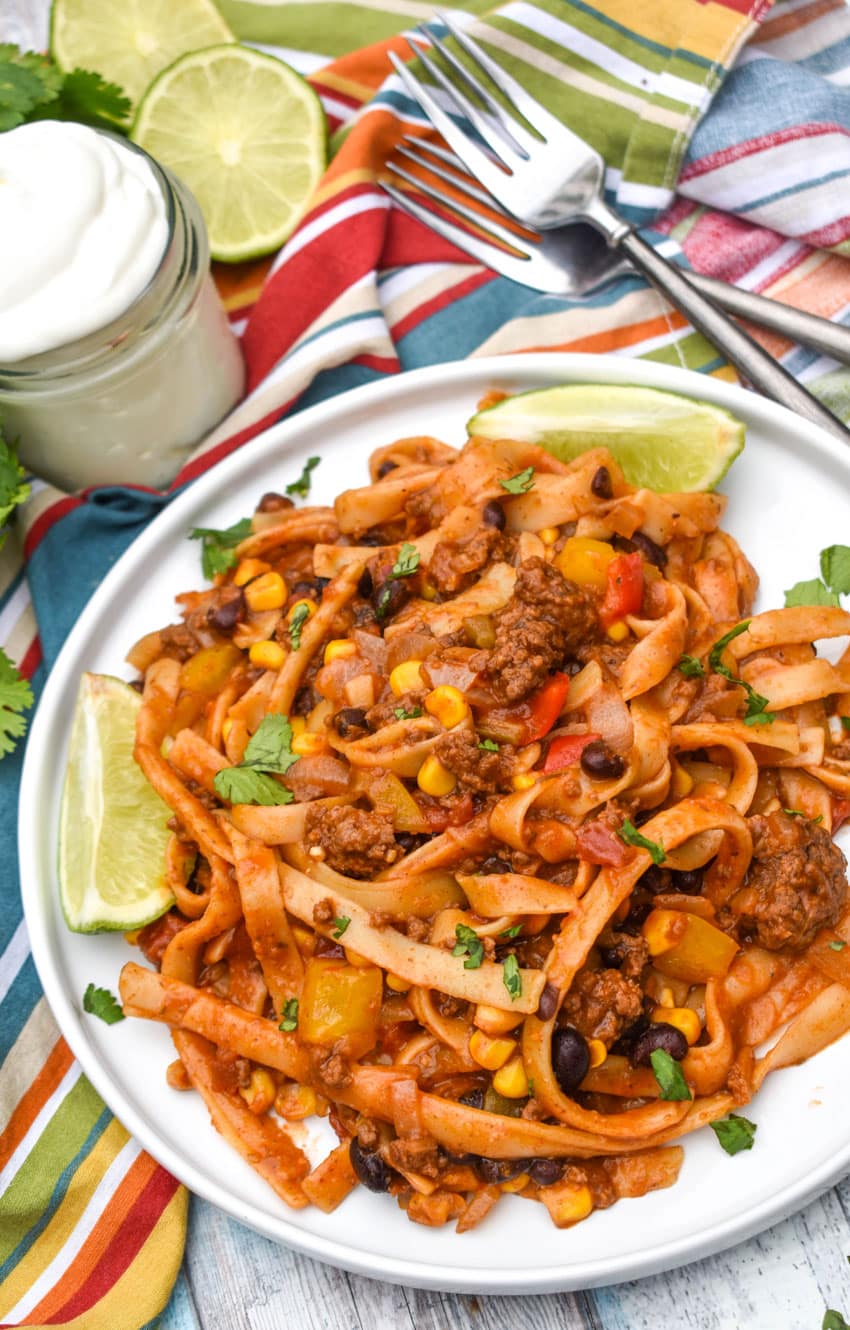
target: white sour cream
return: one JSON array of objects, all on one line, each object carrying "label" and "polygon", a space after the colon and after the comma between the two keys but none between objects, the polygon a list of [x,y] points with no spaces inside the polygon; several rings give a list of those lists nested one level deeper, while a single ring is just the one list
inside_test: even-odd
[{"label": "white sour cream", "polygon": [[0,134],[0,365],[9,364],[69,343],[106,325],[126,311],[154,276],[165,250],[168,237],[165,202],[159,184],[145,158],[119,142],[80,124],[42,120]]}]

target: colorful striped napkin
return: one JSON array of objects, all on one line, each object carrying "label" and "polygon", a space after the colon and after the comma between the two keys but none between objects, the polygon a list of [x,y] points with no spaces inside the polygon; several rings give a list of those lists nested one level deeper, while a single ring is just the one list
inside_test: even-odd
[{"label": "colorful striped napkin", "polygon": [[[115,486],[69,497],[36,480],[20,534],[0,555],[0,641],[39,689],[69,629],[105,570],[179,487],[288,412],[399,370],[467,356],[519,351],[565,349],[645,357],[731,378],[711,346],[636,276],[578,303],[537,295],[478,266],[389,205],[375,178],[400,133],[427,131],[386,60],[390,48],[408,57],[400,29],[433,14],[421,0],[328,0],[283,4],[219,0],[238,35],[273,49],[312,78],[334,131],[335,156],[305,221],[275,261],[217,274],[232,320],[243,334],[250,384],[245,402],[206,440],[165,496]],[[608,197],[624,214],[647,226],[663,252],[695,267],[838,320],[850,310],[850,84],[850,8],[838,0],[599,0],[512,0],[496,10],[484,0],[470,0],[456,12],[498,57],[606,155]],[[135,1330],[156,1325],[176,1275],[185,1231],[186,1193],[130,1139],[79,1072],[46,1007],[29,953],[13,866],[20,753],[0,761],[0,824],[4,893],[0,922],[0,1326],[53,1325],[92,1330]],[[777,337],[760,335],[765,345],[814,390],[850,417],[849,371]]]}]

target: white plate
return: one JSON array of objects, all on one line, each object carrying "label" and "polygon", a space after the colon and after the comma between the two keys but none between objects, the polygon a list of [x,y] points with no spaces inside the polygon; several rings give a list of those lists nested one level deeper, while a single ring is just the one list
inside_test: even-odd
[{"label": "white plate", "polygon": [[682,1173],[676,1188],[618,1204],[568,1231],[555,1230],[544,1208],[507,1196],[481,1228],[459,1237],[451,1227],[433,1231],[408,1222],[393,1200],[359,1189],[333,1214],[289,1210],[213,1130],[200,1097],[168,1090],[164,1071],[174,1052],[166,1029],[138,1019],[109,1027],[81,1011],[81,996],[90,982],[116,990],[120,966],[132,955],[122,937],[70,935],[59,910],[54,869],[62,774],[79,674],[85,670],[129,674],[123,655],[140,634],[175,619],[174,594],[202,584],[197,543],[185,539],[193,525],[225,527],[251,510],[260,494],[296,477],[307,455],[321,454],[310,499],[328,503],[343,487],[366,483],[368,451],[399,437],[426,432],[458,445],[478,397],[491,388],[514,391],[572,380],[636,383],[668,388],[729,407],[748,423],[748,445],[723,487],[731,498],[725,525],[738,537],[763,578],[759,607],[782,605],[782,592],[797,580],[817,576],[819,549],[846,539],[850,494],[850,456],[835,440],[782,409],[722,381],[644,361],[551,354],[526,355],[430,367],[350,392],[277,425],[199,479],[152,523],[105,578],[70,636],[48,680],[28,744],[21,796],[20,854],[25,910],[36,965],[52,1010],[85,1072],[118,1117],[147,1149],[191,1189],[271,1238],[350,1270],[402,1283],[447,1290],[512,1293],[563,1290],[637,1277],[697,1258],[754,1234],[800,1207],[850,1168],[850,1059],[846,1040],[803,1065],[774,1075],[746,1113],[759,1124],[755,1149],[732,1158],[724,1154],[709,1129],[688,1140]]}]

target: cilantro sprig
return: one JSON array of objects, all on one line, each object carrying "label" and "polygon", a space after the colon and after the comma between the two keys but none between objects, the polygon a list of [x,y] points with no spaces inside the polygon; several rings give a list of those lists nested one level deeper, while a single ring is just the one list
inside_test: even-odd
[{"label": "cilantro sprig", "polygon": [[785,592],[785,607],[804,606],[840,606],[840,595],[850,594],[850,547],[843,545],[833,545],[822,549],[820,556],[820,565],[821,577],[797,582]]},{"label": "cilantro sprig", "polygon": [[500,751],[500,745],[495,741],[488,738],[478,741],[478,748],[481,750],[495,753]]},{"label": "cilantro sprig", "polygon": [[415,545],[406,542],[402,545],[389,575],[393,579],[409,576],[415,572],[419,565],[421,556]]},{"label": "cilantro sprig", "polygon": [[727,1118],[709,1124],[725,1152],[731,1156],[753,1148],[757,1125],[742,1116],[731,1114]]},{"label": "cilantro sprig", "polygon": [[271,777],[284,774],[300,759],[291,751],[292,729],[287,716],[272,714],[265,717],[246,747],[242,762],[238,765],[221,769],[214,778],[214,786],[220,797],[234,804],[254,804],[264,806],[290,804],[294,798],[293,793]]},{"label": "cilantro sprig", "polygon": [[296,495],[304,499],[308,494],[311,486],[311,473],[318,465],[321,459],[317,456],[308,458],[299,477],[285,486],[286,495]]},{"label": "cilantro sprig", "polygon": [[748,683],[733,673],[722,661],[722,654],[728,644],[748,629],[751,621],[746,620],[724,634],[711,648],[708,659],[710,669],[744,690],[747,697],[747,708],[743,722],[748,725],[759,724],[770,724],[776,718],[766,710],[770,700],[760,694]]},{"label": "cilantro sprig", "polygon": [[[31,488],[26,479],[26,474],[18,459],[15,449],[4,437],[0,429],[0,528],[5,526],[15,507],[24,502],[29,496]],[[0,530],[0,549],[2,549],[7,533]]]},{"label": "cilantro sprig", "polygon": [[111,1025],[123,1020],[125,1016],[118,1001],[112,993],[107,989],[95,986],[93,983],[89,983],[83,996],[83,1008],[85,1012],[96,1016],[107,1024]]},{"label": "cilantro sprig", "polygon": [[278,1028],[284,1032],[293,1032],[298,1026],[299,1000],[293,997],[285,1000],[282,1011],[282,1018]]},{"label": "cilantro sprig", "polygon": [[333,919],[334,927],[331,933],[335,939],[341,938],[348,928],[351,921],[350,917],[344,916],[340,916]]},{"label": "cilantro sprig", "polygon": [[503,983],[512,1001],[516,1001],[522,994],[522,979],[516,955],[512,953],[506,957],[503,966]]},{"label": "cilantro sprig", "polygon": [[21,676],[13,663],[0,647],[0,757],[13,751],[17,741],[26,733],[27,721],[22,713],[33,705],[33,695],[29,682]]},{"label": "cilantro sprig", "polygon": [[423,715],[422,707],[416,706],[408,710],[404,706],[394,707],[394,715],[398,721],[419,718]]},{"label": "cilantro sprig", "polygon": [[201,557],[203,574],[209,581],[217,575],[225,572],[238,562],[235,547],[252,533],[252,526],[250,518],[244,518],[228,528],[220,529],[199,527],[191,530],[189,538],[201,540]]},{"label": "cilantro sprig", "polygon": [[455,932],[457,940],[452,951],[452,956],[458,957],[465,956],[464,967],[467,970],[481,968],[484,956],[483,944],[474,929],[467,925],[460,923],[456,925]]},{"label": "cilantro sprig", "polygon": [[23,51],[12,43],[0,44],[0,131],[12,129],[24,123],[47,118],[56,120],[77,121],[97,128],[126,132],[131,109],[130,100],[119,86],[104,79],[98,72],[77,68],[64,75],[48,57],[32,51]]},{"label": "cilantro sprig", "polygon": [[298,650],[301,644],[301,637],[303,628],[310,614],[310,610],[307,604],[303,603],[296,606],[289,624],[289,633],[291,646],[293,651]]},{"label": "cilantro sprig", "polygon": [[499,485],[510,494],[516,495],[528,492],[533,487],[535,468],[530,466],[506,480],[499,480]]},{"label": "cilantro sprig", "polygon": [[659,865],[663,864],[666,858],[666,853],[663,846],[660,842],[655,842],[643,836],[627,817],[616,834],[626,843],[637,848],[642,848],[648,850],[654,864]]},{"label": "cilantro sprig", "polygon": [[660,1091],[659,1098],[666,1101],[678,1101],[691,1100],[692,1096],[679,1063],[667,1052],[662,1049],[655,1049],[650,1056],[651,1067]]}]

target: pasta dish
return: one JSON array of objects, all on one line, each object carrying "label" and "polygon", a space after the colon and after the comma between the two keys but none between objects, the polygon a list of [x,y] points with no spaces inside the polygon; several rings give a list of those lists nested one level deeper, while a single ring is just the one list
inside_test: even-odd
[{"label": "pasta dish", "polygon": [[[474,1228],[507,1193],[542,1202],[556,1225],[564,1228],[617,1201],[675,1183],[686,1135],[710,1123],[727,1153],[751,1147],[756,1127],[742,1112],[768,1073],[807,1058],[850,1028],[846,860],[831,838],[850,807],[850,650],[832,664],[813,644],[850,635],[850,615],[833,602],[752,613],[758,578],[734,539],[719,526],[726,500],[714,493],[661,494],[629,485],[609,451],[594,448],[567,465],[533,444],[471,437],[460,451],[425,436],[397,440],[371,454],[368,485],[341,493],[332,507],[296,506],[285,494],[264,494],[252,517],[223,532],[199,531],[211,587],[178,595],[181,619],[139,640],[127,658],[142,676],[135,759],[172,812],[165,870],[175,906],[132,937],[150,964],[125,964],[119,989],[126,1014],[167,1023],[177,1048],[168,1083],[201,1093],[215,1126],[290,1206],[334,1209],[357,1184],[391,1195],[416,1223]],[[340,1143],[313,1168],[292,1124],[315,1115],[328,1118]]]}]

